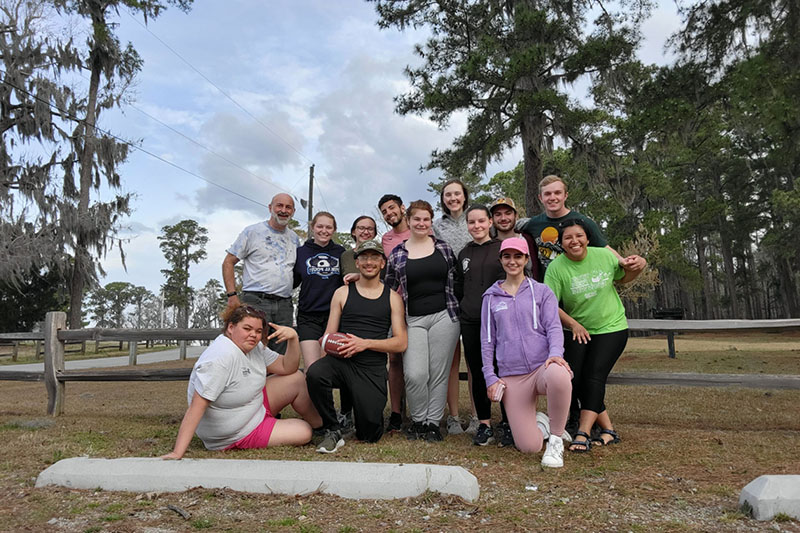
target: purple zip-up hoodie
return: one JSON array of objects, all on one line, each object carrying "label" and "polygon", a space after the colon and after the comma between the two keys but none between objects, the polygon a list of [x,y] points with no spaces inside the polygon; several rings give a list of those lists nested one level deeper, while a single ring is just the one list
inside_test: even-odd
[{"label": "purple zip-up hoodie", "polygon": [[[558,312],[558,303],[550,287],[526,277],[515,296],[511,296],[499,286],[504,280],[497,281],[484,292],[482,303],[481,320],[481,341],[483,372],[487,387],[498,381],[499,377],[529,374],[541,366],[550,357],[563,357],[564,347],[563,331]],[[496,375],[494,365],[495,356],[497,361],[498,371]]]}]

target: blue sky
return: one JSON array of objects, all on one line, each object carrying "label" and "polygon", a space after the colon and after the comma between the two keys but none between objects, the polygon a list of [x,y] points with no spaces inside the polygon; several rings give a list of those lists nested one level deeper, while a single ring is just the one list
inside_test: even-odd
[{"label": "blue sky", "polygon": [[[452,120],[449,131],[441,131],[424,117],[395,115],[393,97],[408,89],[403,67],[416,61],[411,48],[425,37],[421,32],[378,29],[372,4],[364,2],[228,0],[224,2],[197,1],[188,14],[172,8],[145,27],[122,11],[117,32],[122,42],[131,41],[145,63],[132,92],[132,104],[103,116],[101,124],[125,139],[140,140],[142,148],[255,201],[251,202],[214,186],[139,151],[133,151],[121,171],[124,190],[136,194],[126,232],[127,273],[115,251],[102,261],[107,275],[101,282],[127,281],[157,292],[163,279],[160,269],[167,267],[156,238],[163,226],[191,217],[209,230],[208,259],[190,269],[190,284],[199,288],[210,278],[221,279],[221,265],[226,249],[245,226],[266,218],[266,205],[276,192],[288,192],[298,198],[307,197],[308,165],[315,163],[315,208],[333,212],[341,228],[348,228],[355,216],[376,213],[375,203],[384,192],[398,193],[406,202],[419,198],[434,200],[426,185],[440,173],[418,173],[433,148],[446,146],[463,128],[463,118]],[[646,40],[639,54],[644,61],[663,63],[663,43],[679,24],[673,3],[664,3],[643,27]],[[521,156],[514,149],[488,171],[488,175],[515,167]],[[208,152],[145,115],[143,111],[233,162],[235,166]],[[162,40],[249,112],[243,111],[158,40]],[[296,218],[302,222],[308,215],[298,206]],[[575,87],[575,98],[582,97],[586,86]]]}]

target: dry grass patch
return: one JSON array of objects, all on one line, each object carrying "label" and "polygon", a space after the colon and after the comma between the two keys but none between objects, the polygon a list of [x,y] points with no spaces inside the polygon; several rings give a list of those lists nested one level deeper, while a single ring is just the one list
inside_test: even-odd
[{"label": "dry grass patch", "polygon": [[[800,422],[796,414],[800,391],[609,386],[608,404],[623,440],[620,445],[593,449],[589,455],[566,454],[565,468],[553,471],[540,467],[541,454],[525,455],[513,449],[473,446],[467,437],[449,437],[441,444],[410,442],[394,434],[373,445],[350,442],[334,456],[320,456],[309,447],[210,453],[195,438],[189,450],[188,457],[429,463],[463,466],[479,478],[481,497],[475,504],[434,494],[397,501],[356,501],[318,494],[300,497],[254,495],[222,490],[196,490],[175,494],[136,494],[56,488],[34,489],[33,484],[40,471],[61,458],[85,455],[97,457],[157,456],[171,449],[185,406],[185,383],[68,383],[65,416],[46,419],[43,385],[4,382],[0,395],[0,440],[3,499],[0,506],[5,531],[143,531],[147,526],[166,531],[525,531],[775,531],[800,531],[797,521],[758,523],[737,512],[738,494],[744,485],[762,473],[800,473]],[[468,401],[465,389],[461,407],[466,413]]]}]

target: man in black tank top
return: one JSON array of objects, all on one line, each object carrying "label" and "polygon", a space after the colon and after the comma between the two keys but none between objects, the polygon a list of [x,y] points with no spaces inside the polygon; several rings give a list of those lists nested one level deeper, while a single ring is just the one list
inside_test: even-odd
[{"label": "man in black tank top", "polygon": [[[342,332],[349,335],[339,357],[324,355],[307,370],[307,382],[309,394],[323,421],[324,438],[316,451],[323,453],[333,453],[344,444],[333,400],[332,388],[349,392],[352,398],[356,437],[362,441],[377,442],[383,434],[383,412],[387,399],[386,353],[401,353],[407,348],[407,334],[403,301],[397,293],[384,285],[379,276],[385,264],[384,248],[377,240],[363,242],[355,251],[357,268],[361,276],[356,282],[340,287],[332,297],[326,333]],[[386,333],[391,326],[392,336],[386,339]]]}]

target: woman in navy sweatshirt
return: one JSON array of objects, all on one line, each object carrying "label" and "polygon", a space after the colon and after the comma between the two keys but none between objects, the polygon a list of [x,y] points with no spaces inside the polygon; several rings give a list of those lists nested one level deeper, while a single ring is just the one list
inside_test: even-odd
[{"label": "woman in navy sweatshirt", "polygon": [[331,299],[336,289],[343,284],[340,266],[341,256],[345,249],[331,240],[337,228],[334,216],[328,212],[320,211],[313,218],[310,225],[311,238],[297,249],[297,257],[294,269],[294,287],[300,286],[297,322],[297,329],[306,370],[322,356],[319,340],[323,335],[327,325]]}]

